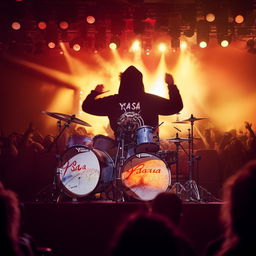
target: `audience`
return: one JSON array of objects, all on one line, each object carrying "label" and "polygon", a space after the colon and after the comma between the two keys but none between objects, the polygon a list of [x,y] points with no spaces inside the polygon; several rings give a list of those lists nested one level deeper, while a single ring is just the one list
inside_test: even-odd
[{"label": "audience", "polygon": [[233,256],[252,255],[256,255],[256,238],[255,234],[256,226],[256,186],[256,160],[252,160],[246,164],[234,175],[228,179],[224,186],[224,203],[222,206],[221,218],[225,226],[225,231],[223,243],[221,249],[216,255],[219,256]]},{"label": "audience", "polygon": [[205,254],[205,256],[233,256],[256,255],[256,249],[255,245],[256,239],[255,233],[256,223],[255,217],[256,215],[256,160],[251,160],[238,170],[236,174],[232,175],[225,183],[223,187],[223,195],[224,203],[221,209],[221,220],[224,225],[224,233],[218,238],[208,244]]},{"label": "audience", "polygon": [[30,241],[20,234],[20,225],[21,221],[20,210],[20,206],[19,201],[17,196],[14,192],[10,190],[6,190],[3,185],[0,185],[0,244],[1,242],[0,249],[0,255],[9,256],[33,256],[35,255],[32,248]]},{"label": "audience", "polygon": [[137,256],[146,255],[150,256],[161,255],[183,256],[188,255],[195,255],[193,250],[183,250],[189,248],[187,245],[187,241],[176,226],[171,223],[168,219],[160,215],[148,212],[149,213],[137,213],[130,216],[124,224],[123,226],[119,227],[114,237],[110,252],[110,256],[128,256],[132,255]]},{"label": "audience", "polygon": [[182,201],[175,193],[167,192],[163,192],[159,194],[152,200],[151,205],[151,209],[153,213],[155,213],[160,214],[168,218],[174,224],[177,226],[180,224],[180,220],[182,216]]}]

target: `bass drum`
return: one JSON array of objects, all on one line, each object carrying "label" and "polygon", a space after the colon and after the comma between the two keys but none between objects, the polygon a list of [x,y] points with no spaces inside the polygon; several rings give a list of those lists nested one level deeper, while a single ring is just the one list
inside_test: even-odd
[{"label": "bass drum", "polygon": [[155,155],[147,153],[141,153],[132,156],[126,160],[121,170],[121,178],[124,190],[127,195],[135,199],[145,201],[149,200],[153,200],[159,193],[167,191],[171,184],[171,173],[165,162]]},{"label": "bass drum", "polygon": [[61,161],[57,169],[57,174],[58,180],[62,187],[63,187],[64,193],[73,198],[79,198],[104,191],[105,188],[110,185],[113,180],[114,174],[114,165],[113,161],[110,156],[106,153],[97,149],[93,149],[83,146],[75,146],[70,148],[65,152],[61,158]]}]

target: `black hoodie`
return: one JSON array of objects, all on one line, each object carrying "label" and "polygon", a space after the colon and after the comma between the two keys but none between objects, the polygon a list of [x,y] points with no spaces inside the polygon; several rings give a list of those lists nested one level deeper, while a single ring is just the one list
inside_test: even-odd
[{"label": "black hoodie", "polygon": [[85,112],[93,115],[104,116],[108,116],[112,130],[113,130],[116,136],[118,132],[118,123],[120,116],[127,112],[136,113],[140,115],[144,121],[144,125],[155,127],[158,125],[158,115],[171,115],[179,112],[183,107],[183,102],[176,85],[172,84],[168,85],[169,95],[169,100],[159,96],[144,92],[143,77],[141,72],[133,66],[129,66],[120,76],[120,85],[118,94],[113,95],[97,99],[96,98],[100,93],[94,90],[87,96],[83,103],[82,108]]}]

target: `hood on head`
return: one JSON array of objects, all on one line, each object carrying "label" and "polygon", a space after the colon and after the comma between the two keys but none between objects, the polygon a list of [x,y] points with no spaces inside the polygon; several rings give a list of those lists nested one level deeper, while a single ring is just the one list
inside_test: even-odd
[{"label": "hood on head", "polygon": [[121,73],[120,77],[120,81],[119,94],[124,95],[136,95],[144,93],[143,76],[141,72],[135,67],[133,66],[129,66],[125,71]]}]

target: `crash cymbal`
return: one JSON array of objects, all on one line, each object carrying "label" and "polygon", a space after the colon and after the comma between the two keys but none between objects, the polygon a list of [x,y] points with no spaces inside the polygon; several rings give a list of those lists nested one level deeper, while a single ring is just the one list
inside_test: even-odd
[{"label": "crash cymbal", "polygon": [[187,119],[182,120],[179,122],[192,122],[200,120],[209,119],[207,118],[197,118],[192,115],[194,114],[191,114],[191,117]]},{"label": "crash cymbal", "polygon": [[74,116],[76,115],[61,114],[63,113],[50,112],[42,111],[43,114],[46,114],[50,116],[59,120],[60,120],[70,123],[72,122],[75,123],[85,126],[91,127],[91,125],[80,119],[78,119],[78,118]]}]

